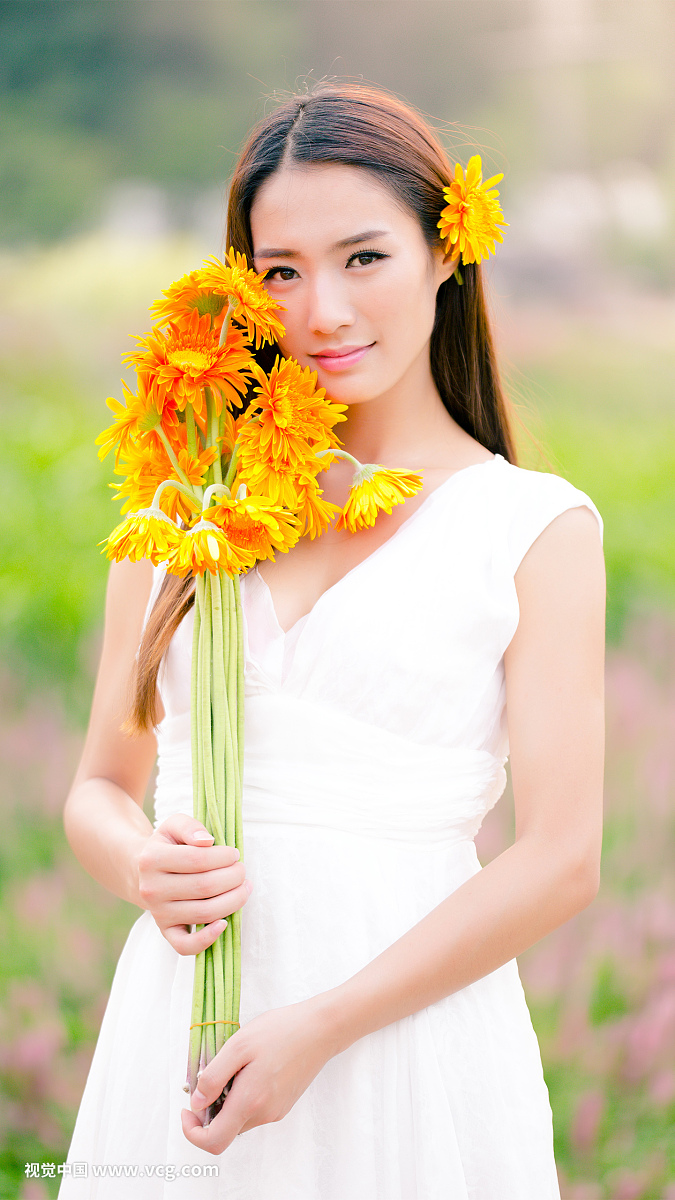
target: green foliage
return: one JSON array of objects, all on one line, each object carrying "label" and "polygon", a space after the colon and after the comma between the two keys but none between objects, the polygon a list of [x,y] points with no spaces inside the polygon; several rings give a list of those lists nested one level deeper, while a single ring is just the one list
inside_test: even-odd
[{"label": "green foliage", "polygon": [[21,0],[20,4],[0,3],[0,242],[41,242],[97,224],[106,190],[118,178],[148,180],[166,187],[177,205],[200,189],[222,186],[230,168],[234,150],[251,119],[253,99],[261,84],[247,74],[252,50],[259,70],[265,71],[268,58],[286,53],[298,40],[297,24],[285,6],[230,4],[173,4],[120,0],[97,3],[79,0]]},{"label": "green foliage", "polygon": [[630,615],[639,610],[675,606],[675,415],[672,404],[672,384],[675,356],[670,345],[650,345],[643,332],[624,339],[576,329],[569,331],[563,348],[523,363],[523,374],[512,372],[514,390],[526,396],[523,420],[544,448],[544,455],[538,454],[525,433],[521,435],[523,465],[559,472],[588,494],[596,504],[604,521],[604,544],[608,581],[607,623],[610,640],[617,641]]},{"label": "green foliage", "polygon": [[20,373],[6,372],[0,380],[0,403],[3,413],[3,437],[0,444],[0,535],[4,549],[0,566],[0,640],[6,659],[17,668],[28,685],[62,691],[82,719],[90,690],[91,663],[83,656],[87,643],[99,628],[107,566],[95,544],[107,535],[115,516],[106,485],[106,471],[98,461],[93,441],[102,424],[85,400],[71,370],[64,366],[48,371],[29,367]]},{"label": "green foliage", "polygon": [[592,1024],[596,1026],[608,1021],[616,1020],[630,1011],[630,1003],[619,982],[615,962],[611,959],[605,959],[598,968],[594,990],[590,1000],[589,1017]]}]

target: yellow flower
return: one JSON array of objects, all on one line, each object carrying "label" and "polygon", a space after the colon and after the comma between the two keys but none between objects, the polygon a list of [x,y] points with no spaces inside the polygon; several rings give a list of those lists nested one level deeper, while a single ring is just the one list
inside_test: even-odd
[{"label": "yellow flower", "polygon": [[134,395],[123,381],[125,403],[121,404],[113,397],[109,397],[106,402],[116,418],[113,424],[103,431],[95,440],[95,444],[100,446],[98,456],[102,461],[112,448],[116,446],[115,462],[119,460],[120,453],[124,452],[132,440],[144,441],[154,446],[159,452],[162,444],[156,429],[161,427],[171,443],[176,439],[178,422],[174,405],[169,398],[160,399],[158,404],[149,393],[147,376],[139,376],[139,395]]},{"label": "yellow flower", "polygon": [[296,543],[300,535],[300,522],[296,516],[280,505],[272,504],[266,497],[257,495],[234,500],[226,496],[219,496],[214,506],[203,514],[204,518],[213,521],[224,533],[229,543],[253,554],[256,560],[268,558],[274,559],[274,550],[286,552]]},{"label": "yellow flower", "polygon": [[119,561],[127,557],[133,562],[143,558],[149,558],[154,565],[166,560],[178,543],[182,535],[175,523],[160,509],[150,507],[130,514],[120,525],[116,527],[105,541],[107,557]]},{"label": "yellow flower", "polygon": [[[263,495],[269,499],[271,503],[281,505],[295,511],[297,504],[297,496],[299,473],[288,463],[275,464],[260,461],[257,456],[255,445],[240,442],[237,449],[238,457],[237,471],[232,490],[233,495],[237,493],[241,484],[245,484],[249,493],[255,495]],[[323,465],[316,459],[316,472]]]},{"label": "yellow flower", "polygon": [[[316,388],[317,372],[300,366],[293,360],[280,359],[278,355],[268,377],[256,362],[251,363],[251,372],[260,384],[254,389],[259,399],[253,400],[247,415],[253,410],[253,416],[241,426],[238,442],[239,461],[255,473],[256,466],[264,466],[283,471],[297,471],[314,461],[314,451],[338,444],[331,427],[345,418],[346,406],[325,400],[325,388]],[[252,478],[250,492],[267,491],[254,486]]]},{"label": "yellow flower", "polygon": [[[148,445],[138,445],[130,443],[121,454],[115,468],[115,473],[125,477],[124,483],[110,485],[117,494],[115,498],[126,499],[121,509],[121,514],[150,506],[158,486],[173,474],[173,465],[163,448],[158,451]],[[176,508],[170,504],[170,498],[167,493],[164,498],[165,510],[173,519],[176,515]]]},{"label": "yellow flower", "polygon": [[158,328],[144,337],[137,337],[139,349],[123,356],[123,360],[149,377],[149,387],[161,406],[169,395],[177,408],[183,411],[188,403],[192,405],[197,419],[204,416],[204,388],[211,387],[215,400],[217,413],[222,409],[222,393],[230,403],[240,406],[242,402],[239,393],[245,392],[248,386],[244,376],[248,374],[251,356],[238,329],[230,329],[225,344],[220,347],[217,335],[210,329],[210,316],[201,317],[195,309],[183,324],[169,323],[168,333]]},{"label": "yellow flower", "polygon": [[258,274],[248,267],[246,257],[230,247],[223,262],[214,257],[205,260],[204,267],[198,272],[202,288],[211,290],[225,297],[231,295],[237,298],[238,303],[232,314],[232,319],[246,326],[249,341],[255,340],[255,349],[266,342],[273,342],[285,333],[283,325],[275,314],[278,309],[285,311],[283,306],[268,293],[263,284],[265,273]]},{"label": "yellow flower", "polygon": [[465,178],[461,164],[456,164],[454,181],[442,191],[448,203],[441,211],[441,218],[438,222],[441,238],[448,237],[448,245],[454,246],[450,261],[458,259],[461,253],[463,263],[479,263],[495,249],[495,241],[503,242],[503,236],[499,227],[507,227],[498,199],[499,191],[491,186],[503,179],[503,174],[496,175],[482,183],[481,156],[475,155],[469,159]]},{"label": "yellow flower", "polygon": [[221,530],[213,523],[201,519],[196,525],[182,534],[181,539],[165,560],[167,572],[185,578],[188,574],[203,575],[207,570],[216,575],[222,568],[230,577],[254,565],[255,559],[251,553],[229,542]]},{"label": "yellow flower", "polygon": [[[322,490],[313,476],[307,476],[297,486],[297,505],[295,510],[302,523],[302,532],[313,539],[327,528],[335,515],[341,512],[340,507],[322,498]],[[324,467],[327,460],[322,459]]]},{"label": "yellow flower", "polygon": [[381,508],[389,514],[394,506],[421,489],[423,481],[421,475],[413,472],[387,468],[379,464],[364,464],[355,472],[347,502],[335,524],[336,529],[345,528],[351,532],[373,525]]},{"label": "yellow flower", "polygon": [[[120,512],[123,513],[150,505],[158,487],[165,480],[177,479],[174,467],[163,447],[156,449],[146,444],[138,445],[130,442],[115,468],[116,474],[125,476],[125,483],[114,486],[119,498],[128,497]],[[197,457],[190,455],[184,443],[185,433],[184,426],[179,426],[184,444],[174,447],[179,464],[193,486],[202,485],[207,470],[218,453],[214,447],[201,450]],[[194,517],[195,508],[183,494],[176,489],[168,488],[162,493],[162,504],[169,517],[188,520]]]}]

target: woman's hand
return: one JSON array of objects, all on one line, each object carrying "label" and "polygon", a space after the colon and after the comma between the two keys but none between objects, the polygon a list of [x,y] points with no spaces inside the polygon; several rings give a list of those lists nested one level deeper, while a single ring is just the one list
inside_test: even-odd
[{"label": "woman's hand", "polygon": [[[245,881],[246,870],[243,862],[239,861],[239,852],[235,847],[211,845],[212,837],[198,819],[177,812],[161,823],[144,844],[137,860],[139,895],[144,907],[150,911],[162,934],[179,954],[196,955],[214,942],[228,922],[224,919],[244,905],[252,888],[250,881]],[[189,926],[204,923],[204,928],[191,933]]]},{"label": "woman's hand", "polygon": [[[191,1096],[191,1109],[182,1109],[181,1116],[184,1134],[194,1145],[215,1155],[220,1153],[241,1133],[263,1124],[282,1120],[334,1052],[331,1042],[329,1025],[323,1017],[318,998],[314,998],[265,1012],[247,1023],[231,1036],[209,1064],[200,1072],[198,1088]],[[207,1127],[202,1125],[206,1110],[220,1095],[224,1087],[234,1075],[234,1080],[220,1111]]]}]

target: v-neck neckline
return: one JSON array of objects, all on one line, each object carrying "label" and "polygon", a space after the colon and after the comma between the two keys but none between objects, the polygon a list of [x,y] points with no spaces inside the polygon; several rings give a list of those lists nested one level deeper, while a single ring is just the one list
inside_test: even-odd
[{"label": "v-neck neckline", "polygon": [[333,584],[324,590],[306,613],[301,616],[285,631],[279,623],[271,590],[268,584],[259,572],[257,562],[253,570],[265,591],[268,604],[278,630],[284,639],[289,637],[299,624],[311,617],[327,596],[338,588],[356,572],[370,562],[390,545],[429,505],[432,500],[457,478],[480,467],[492,465],[498,461],[505,461],[503,455],[495,454],[492,458],[479,463],[475,463],[452,473],[449,477],[429,493],[415,511],[408,516],[387,539],[345,573]]}]

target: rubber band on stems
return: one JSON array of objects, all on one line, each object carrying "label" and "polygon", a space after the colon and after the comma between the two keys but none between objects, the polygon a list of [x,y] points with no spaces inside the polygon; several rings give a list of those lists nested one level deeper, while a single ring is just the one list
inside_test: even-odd
[{"label": "rubber band on stems", "polygon": [[240,1023],[235,1021],[226,1020],[220,1019],[215,1020],[198,1023],[195,1023],[189,1027],[190,1030],[196,1027],[218,1023],[223,1023],[232,1024],[240,1027]]}]

